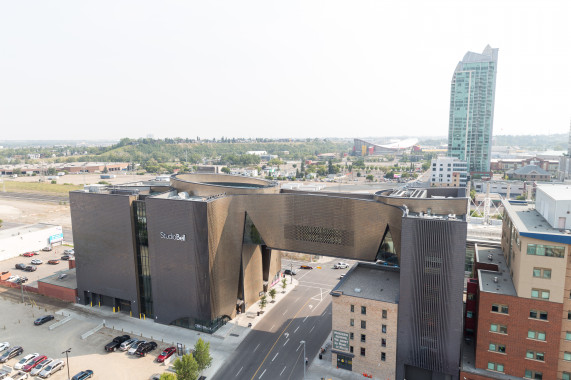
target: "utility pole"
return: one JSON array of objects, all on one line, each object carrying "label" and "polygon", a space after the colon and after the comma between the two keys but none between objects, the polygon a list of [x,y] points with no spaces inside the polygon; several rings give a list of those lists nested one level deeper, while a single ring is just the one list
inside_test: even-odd
[{"label": "utility pole", "polygon": [[290,284],[292,284],[293,276],[293,264],[290,260]]},{"label": "utility pole", "polygon": [[71,348],[69,348],[63,352],[61,353],[64,354],[65,352],[66,356],[66,359],[68,371],[68,379],[70,379],[70,374],[69,365],[68,354],[71,350]]}]

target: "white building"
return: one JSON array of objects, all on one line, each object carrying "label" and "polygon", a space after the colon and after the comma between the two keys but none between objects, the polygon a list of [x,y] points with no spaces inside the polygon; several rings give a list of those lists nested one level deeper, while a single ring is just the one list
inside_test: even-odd
[{"label": "white building", "polygon": [[63,234],[62,227],[58,225],[44,224],[37,224],[11,228],[0,231],[0,261],[19,256],[21,254],[30,251],[37,251],[47,246],[61,243],[63,240]]},{"label": "white building", "polygon": [[467,180],[467,163],[456,158],[450,157],[440,157],[431,160],[431,175],[430,182],[431,186],[442,187],[465,187]]},{"label": "white building", "polygon": [[563,230],[571,230],[571,185],[546,185],[538,185],[536,192],[536,209],[546,220],[553,228],[557,228]]}]

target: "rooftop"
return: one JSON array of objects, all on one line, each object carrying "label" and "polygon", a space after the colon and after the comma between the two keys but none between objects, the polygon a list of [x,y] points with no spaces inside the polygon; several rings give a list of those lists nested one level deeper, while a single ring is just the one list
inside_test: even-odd
[{"label": "rooftop", "polygon": [[400,276],[399,269],[375,264],[359,262],[354,266],[351,269],[332,291],[331,294],[335,296],[343,295],[380,301],[394,303],[399,303]]},{"label": "rooftop", "polygon": [[62,287],[72,289],[77,289],[76,270],[75,268],[71,269],[59,271],[52,275],[38,280],[38,282],[41,282]]},{"label": "rooftop", "polygon": [[559,185],[551,184],[553,185],[546,184],[538,185],[538,188],[551,198],[555,200],[571,200],[571,185],[565,185],[557,184]]},{"label": "rooftop", "polygon": [[61,231],[61,226],[57,225],[51,224],[38,223],[38,224],[29,225],[16,227],[5,229],[0,230],[0,239],[8,238],[14,236],[41,231],[41,230],[50,229],[59,227]]},{"label": "rooftop", "polygon": [[565,244],[571,244],[571,235],[560,231],[559,229],[553,228],[543,216],[535,209],[535,205],[526,203],[518,204],[507,202],[504,200],[502,203],[513,224],[520,234],[522,236],[543,240],[557,242]]},{"label": "rooftop", "polygon": [[510,170],[506,173],[512,173],[520,175],[525,175],[530,174],[535,172],[536,173],[540,175],[547,175],[551,174],[540,167],[536,165],[527,165],[514,170]]},{"label": "rooftop", "polygon": [[475,258],[477,263],[493,265],[497,266],[498,271],[479,269],[478,272],[480,291],[511,296],[517,296],[517,293],[513,284],[508,267],[507,266],[501,248],[483,247],[477,247]]}]

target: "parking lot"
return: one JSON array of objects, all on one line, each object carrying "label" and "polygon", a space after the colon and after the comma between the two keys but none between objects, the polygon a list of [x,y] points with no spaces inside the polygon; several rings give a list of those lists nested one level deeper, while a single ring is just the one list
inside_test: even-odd
[{"label": "parking lot", "polygon": [[[22,346],[24,350],[23,354],[4,363],[13,367],[20,359],[31,353],[36,353],[57,359],[66,359],[64,351],[71,348],[69,356],[69,370],[71,376],[83,370],[90,369],[94,371],[93,379],[149,379],[151,374],[164,372],[168,366],[155,362],[156,357],[170,344],[158,342],[158,347],[146,356],[142,358],[119,351],[107,353],[103,347],[116,336],[123,333],[104,328],[83,340],[80,336],[96,326],[92,321],[76,318],[50,331],[49,326],[65,317],[56,314],[56,319],[36,327],[33,322],[36,318],[48,314],[55,314],[56,309],[32,307],[28,304],[17,303],[8,298],[0,297],[0,342],[9,342],[11,346]],[[67,364],[65,368],[49,378],[59,380],[67,379],[68,369]]]},{"label": "parking lot", "polygon": [[[59,259],[64,255],[62,251],[72,248],[67,246],[54,246],[52,251],[35,251],[39,254],[32,257],[19,256],[9,259],[0,262],[0,271],[3,272],[9,271],[12,275],[28,277],[28,281],[24,285],[35,287],[37,287],[37,280],[55,274],[56,272],[69,269],[69,265],[68,261]],[[38,265],[34,265],[38,269],[32,272],[16,269],[14,265],[21,263],[28,265],[33,265],[31,262],[34,259],[39,259],[43,261],[43,264]],[[47,263],[48,260],[56,259],[60,260],[59,264],[52,265]]]}]

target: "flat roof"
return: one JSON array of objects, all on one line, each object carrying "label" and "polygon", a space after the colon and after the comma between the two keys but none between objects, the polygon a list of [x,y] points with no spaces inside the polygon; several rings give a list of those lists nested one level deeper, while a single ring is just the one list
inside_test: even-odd
[{"label": "flat roof", "polygon": [[400,274],[398,268],[387,267],[379,264],[363,263],[359,262],[354,266],[351,269],[332,291],[331,295],[343,295],[374,300],[393,303],[399,303],[400,285]]},{"label": "flat roof", "polygon": [[571,200],[571,185],[561,184],[542,184],[537,186],[537,188],[543,191],[547,195],[553,199],[557,201],[564,200]]},{"label": "flat roof", "polygon": [[491,247],[483,247],[481,248],[477,246],[475,257],[478,263],[493,264],[498,267],[498,271],[486,270],[482,269],[478,270],[478,275],[480,291],[511,296],[517,296],[517,294],[501,248]]},{"label": "flat roof", "polygon": [[[76,268],[59,271],[52,275],[38,280],[40,282],[62,287],[72,289],[77,289]],[[59,277],[63,274],[67,275],[61,279]]]},{"label": "flat roof", "polygon": [[513,204],[506,201],[502,201],[505,211],[508,213],[509,217],[521,236],[566,244],[571,244],[571,235],[560,232],[560,230],[552,227],[547,221],[535,208],[535,204]]},{"label": "flat roof", "polygon": [[60,225],[40,223],[35,224],[22,226],[5,229],[0,230],[0,239],[2,239],[14,236],[27,234],[28,233],[37,232],[45,229],[49,229],[57,227],[61,229]]}]

